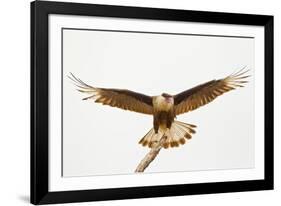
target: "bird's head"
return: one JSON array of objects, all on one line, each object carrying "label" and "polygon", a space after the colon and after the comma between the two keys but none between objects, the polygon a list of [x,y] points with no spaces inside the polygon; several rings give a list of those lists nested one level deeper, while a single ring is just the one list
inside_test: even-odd
[{"label": "bird's head", "polygon": [[162,93],[161,96],[164,97],[166,102],[169,103],[174,104],[174,97],[171,95],[166,93]]}]

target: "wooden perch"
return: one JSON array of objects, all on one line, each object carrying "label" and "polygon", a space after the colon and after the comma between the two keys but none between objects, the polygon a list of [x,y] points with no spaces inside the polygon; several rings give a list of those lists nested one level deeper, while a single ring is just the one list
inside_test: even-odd
[{"label": "wooden perch", "polygon": [[156,157],[162,148],[163,146],[163,144],[167,138],[167,136],[163,135],[160,140],[160,141],[153,144],[151,149],[147,155],[143,158],[137,167],[135,171],[136,173],[143,172]]}]

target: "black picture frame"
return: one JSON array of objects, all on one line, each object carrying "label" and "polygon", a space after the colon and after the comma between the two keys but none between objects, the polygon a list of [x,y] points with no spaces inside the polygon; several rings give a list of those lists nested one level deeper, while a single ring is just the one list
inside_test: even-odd
[{"label": "black picture frame", "polygon": [[[31,3],[31,169],[31,203],[36,204],[64,203],[73,202],[124,199],[154,197],[201,194],[233,192],[261,190],[268,190],[273,189],[273,91],[273,16],[241,14],[179,10],[117,6],[54,2],[36,1]],[[48,131],[49,119],[48,115],[49,109],[49,101],[48,90],[49,86],[48,71],[48,14],[59,14],[72,15],[93,16],[112,17],[177,21],[198,22],[225,24],[250,25],[264,26],[265,30],[264,49],[265,64],[264,62],[265,75],[264,79],[265,83],[265,117],[264,122],[265,130],[264,139],[265,143],[264,150],[265,178],[262,180],[238,181],[210,183],[187,184],[175,185],[156,186],[104,189],[85,190],[53,192],[49,192],[48,187]]]}]

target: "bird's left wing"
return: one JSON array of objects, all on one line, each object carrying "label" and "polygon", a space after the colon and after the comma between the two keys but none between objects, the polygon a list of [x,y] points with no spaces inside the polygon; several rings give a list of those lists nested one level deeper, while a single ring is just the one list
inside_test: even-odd
[{"label": "bird's left wing", "polygon": [[88,93],[86,94],[90,95],[82,99],[84,100],[93,99],[94,101],[98,103],[102,103],[104,105],[108,105],[113,107],[117,107],[126,110],[128,110],[145,114],[153,114],[153,109],[152,98],[153,97],[142,94],[128,90],[122,89],[117,89],[99,88],[91,86],[85,83],[80,79],[76,77],[71,73],[69,77],[75,84],[78,88],[77,90],[83,93]]},{"label": "bird's left wing", "polygon": [[174,108],[175,114],[177,115],[191,111],[209,103],[219,96],[238,87],[243,87],[243,84],[248,82],[244,80],[250,75],[244,75],[250,70],[244,71],[243,69],[231,75],[230,75],[225,78],[217,80],[213,80],[197,86],[178,94],[174,96],[174,103],[175,107]]}]

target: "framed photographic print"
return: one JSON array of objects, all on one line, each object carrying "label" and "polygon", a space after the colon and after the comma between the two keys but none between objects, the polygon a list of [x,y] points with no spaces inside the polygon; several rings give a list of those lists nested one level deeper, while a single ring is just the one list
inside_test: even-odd
[{"label": "framed photographic print", "polygon": [[152,197],[231,192],[273,189],[273,16],[162,9],[73,3],[36,1],[31,3],[31,204],[42,204]]}]

